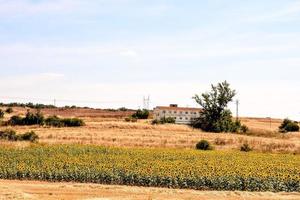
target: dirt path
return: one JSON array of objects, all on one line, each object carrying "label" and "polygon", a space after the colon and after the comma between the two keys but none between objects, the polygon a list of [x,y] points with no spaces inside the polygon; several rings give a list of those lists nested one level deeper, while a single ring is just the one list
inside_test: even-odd
[{"label": "dirt path", "polygon": [[58,200],[62,199],[67,200],[75,199],[94,200],[116,200],[118,199],[127,200],[131,199],[136,200],[152,200],[156,199],[173,200],[177,199],[194,200],[198,199],[212,200],[216,199],[221,200],[260,200],[264,199],[273,200],[293,200],[300,199],[300,193],[274,193],[268,192],[262,193],[240,192],[230,192],[208,191],[180,190],[173,189],[155,188],[132,187],[126,186],[118,186],[94,184],[66,183],[53,183],[34,181],[20,181],[0,180],[0,200],[13,199],[25,199],[36,200],[40,199],[49,200]]}]

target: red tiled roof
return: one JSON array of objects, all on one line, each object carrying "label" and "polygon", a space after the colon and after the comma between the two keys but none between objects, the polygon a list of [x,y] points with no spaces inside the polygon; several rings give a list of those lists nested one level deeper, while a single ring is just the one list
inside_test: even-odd
[{"label": "red tiled roof", "polygon": [[154,109],[166,110],[170,110],[179,111],[177,110],[182,111],[194,111],[198,112],[202,110],[201,108],[197,108],[183,107],[174,107],[162,106],[158,106]]}]

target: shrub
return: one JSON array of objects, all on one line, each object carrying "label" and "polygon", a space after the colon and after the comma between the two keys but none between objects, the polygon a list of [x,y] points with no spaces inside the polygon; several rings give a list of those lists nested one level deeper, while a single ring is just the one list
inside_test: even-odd
[{"label": "shrub", "polygon": [[64,125],[59,117],[55,116],[49,116],[49,117],[45,119],[45,124],[48,126],[60,127],[64,126]]},{"label": "shrub", "polygon": [[23,134],[18,135],[18,139],[22,141],[22,140],[27,141],[34,142],[39,139],[38,135],[33,131],[29,131],[31,132],[27,132]]},{"label": "shrub", "polygon": [[27,133],[17,135],[15,131],[11,129],[7,129],[3,131],[0,131],[0,139],[4,140],[13,141],[27,141],[34,142],[38,139],[38,135],[33,132],[34,131],[26,132]]},{"label": "shrub", "polygon": [[240,129],[242,133],[246,133],[250,130],[249,129],[246,125],[242,125]]},{"label": "shrub", "polygon": [[124,112],[129,110],[129,109],[125,107],[122,107],[117,110]]},{"label": "shrub", "polygon": [[71,127],[84,126],[85,124],[83,120],[78,118],[64,118],[60,120],[62,121],[60,122],[62,122],[64,126],[69,127]]},{"label": "shrub", "polygon": [[158,124],[161,122],[157,119],[153,119],[155,120],[152,120],[151,124],[153,125]]},{"label": "shrub", "polygon": [[132,117],[126,117],[125,120],[127,122],[137,122],[137,119]]},{"label": "shrub", "polygon": [[76,118],[62,118],[62,119],[56,116],[51,116],[45,119],[45,124],[49,126],[60,127],[72,127],[81,126],[85,125],[84,121],[82,119]]},{"label": "shrub", "polygon": [[201,150],[212,150],[213,149],[210,143],[206,140],[202,140],[196,144],[196,149]]},{"label": "shrub", "polygon": [[8,120],[8,124],[13,125],[43,125],[44,123],[44,118],[43,114],[39,111],[35,112],[37,113],[32,113],[29,111],[27,111],[26,116],[24,118],[16,115],[11,117],[9,121]]},{"label": "shrub", "polygon": [[138,119],[148,119],[149,115],[149,111],[146,109],[140,110],[142,109],[138,109],[136,112],[136,113],[133,114],[132,117]]},{"label": "shrub", "polygon": [[24,125],[24,122],[22,117],[15,115],[13,116],[12,116],[8,122],[8,124],[13,126],[16,125]]},{"label": "shrub", "polygon": [[5,114],[1,108],[0,110],[0,118],[4,118],[4,114]]},{"label": "shrub", "polygon": [[175,119],[172,117],[166,117],[168,118],[163,117],[160,121],[160,123],[164,124],[165,123],[173,123],[174,124],[175,123]]},{"label": "shrub", "polygon": [[252,149],[248,143],[244,143],[240,148],[240,151],[248,152],[253,150]]},{"label": "shrub", "polygon": [[13,109],[10,107],[9,107],[4,111],[9,114],[13,112]]},{"label": "shrub", "polygon": [[24,125],[43,125],[44,123],[44,117],[42,113],[38,110],[36,113],[32,113],[29,111],[28,110],[24,119],[23,118]]},{"label": "shrub", "polygon": [[279,131],[284,133],[285,132],[298,132],[299,130],[299,126],[297,122],[294,122],[288,119],[284,119],[284,120],[279,128]]},{"label": "shrub", "polygon": [[18,137],[15,131],[11,129],[7,129],[3,131],[0,131],[0,139],[5,140],[11,141],[15,141],[19,138]]},{"label": "shrub", "polygon": [[164,117],[159,120],[157,119],[152,120],[152,124],[154,125],[155,124],[164,124],[168,123],[173,124],[176,122],[175,118],[171,117]]}]

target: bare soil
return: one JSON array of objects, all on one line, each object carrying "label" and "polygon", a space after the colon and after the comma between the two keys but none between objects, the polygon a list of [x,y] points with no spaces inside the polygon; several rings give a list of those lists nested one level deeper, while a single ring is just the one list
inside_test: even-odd
[{"label": "bare soil", "polygon": [[0,200],[14,199],[19,200],[40,200],[38,199],[48,200],[116,200],[120,199],[125,200],[173,200],[177,199],[192,200],[202,200],[200,199],[211,200],[285,200],[293,200],[300,199],[300,193],[283,193],[261,192],[216,191],[207,191],[185,190],[158,188],[149,188],[125,186],[106,185],[94,184],[66,183],[53,183],[33,181],[0,180]]}]

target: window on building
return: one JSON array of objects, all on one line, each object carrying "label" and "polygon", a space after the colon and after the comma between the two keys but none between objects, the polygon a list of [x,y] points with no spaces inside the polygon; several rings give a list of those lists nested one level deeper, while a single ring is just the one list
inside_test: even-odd
[{"label": "window on building", "polygon": [[162,112],[165,113],[167,112],[163,110]]},{"label": "window on building", "polygon": [[174,114],[178,113],[176,112],[178,111],[174,111]]},{"label": "window on building", "polygon": [[188,114],[188,112],[185,113]]},{"label": "window on building", "polygon": [[187,117],[184,119],[188,120],[190,118]]},{"label": "window on building", "polygon": [[178,118],[181,120],[182,120],[182,117]]}]

